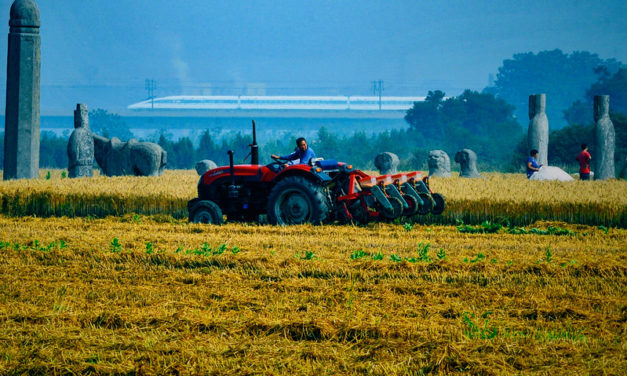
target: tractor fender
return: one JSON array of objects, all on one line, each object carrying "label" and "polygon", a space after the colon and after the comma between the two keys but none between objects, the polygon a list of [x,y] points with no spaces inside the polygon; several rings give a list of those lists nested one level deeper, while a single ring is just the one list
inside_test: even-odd
[{"label": "tractor fender", "polygon": [[292,169],[283,171],[274,179],[273,184],[274,185],[280,181],[287,177],[296,176],[301,176],[315,183],[325,185],[331,182],[332,180],[328,175],[323,172],[317,172],[313,166],[309,171],[302,169]]}]

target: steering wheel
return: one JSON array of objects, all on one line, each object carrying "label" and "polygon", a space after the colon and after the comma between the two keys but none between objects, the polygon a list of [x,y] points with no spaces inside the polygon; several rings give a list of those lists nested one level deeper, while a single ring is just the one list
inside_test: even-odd
[{"label": "steering wheel", "polygon": [[290,161],[285,159],[279,158],[272,158],[275,162],[276,163],[281,165],[281,166],[286,163]]}]

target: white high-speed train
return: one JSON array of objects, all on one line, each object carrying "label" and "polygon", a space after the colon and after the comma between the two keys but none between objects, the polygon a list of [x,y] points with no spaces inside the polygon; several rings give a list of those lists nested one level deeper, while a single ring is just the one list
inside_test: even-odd
[{"label": "white high-speed train", "polygon": [[341,111],[406,111],[412,107],[414,103],[424,101],[425,97],[395,97],[389,96],[380,98],[376,96],[169,96],[158,98],[150,99],[127,106],[131,110],[269,110]]}]

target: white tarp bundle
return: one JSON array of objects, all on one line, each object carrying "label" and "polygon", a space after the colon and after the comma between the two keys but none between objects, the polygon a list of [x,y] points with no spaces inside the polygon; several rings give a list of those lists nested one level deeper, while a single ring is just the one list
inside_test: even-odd
[{"label": "white tarp bundle", "polygon": [[531,175],[530,180],[549,180],[566,181],[570,181],[574,180],[570,175],[563,170],[557,167],[551,166],[542,166],[538,171]]}]

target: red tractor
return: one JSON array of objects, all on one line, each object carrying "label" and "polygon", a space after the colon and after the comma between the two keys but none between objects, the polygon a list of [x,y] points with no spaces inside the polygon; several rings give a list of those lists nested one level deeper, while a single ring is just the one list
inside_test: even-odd
[{"label": "red tractor", "polygon": [[268,165],[259,165],[258,160],[258,147],[256,141],[255,124],[253,120],[253,142],[251,146],[251,164],[233,165],[233,152],[229,151],[230,165],[209,170],[202,175],[198,184],[198,197],[188,201],[189,222],[222,224],[224,213],[229,221],[256,221],[265,213],[269,223],[282,225],[307,223],[322,224],[338,221],[342,223],[365,223],[375,220],[391,221],[402,216],[409,217],[418,214],[441,214],[445,207],[445,201],[442,195],[430,191],[428,177],[422,178],[420,171],[393,175],[371,176],[344,163],[333,160],[314,159],[308,165],[298,164],[284,167],[285,161],[278,159]]}]

